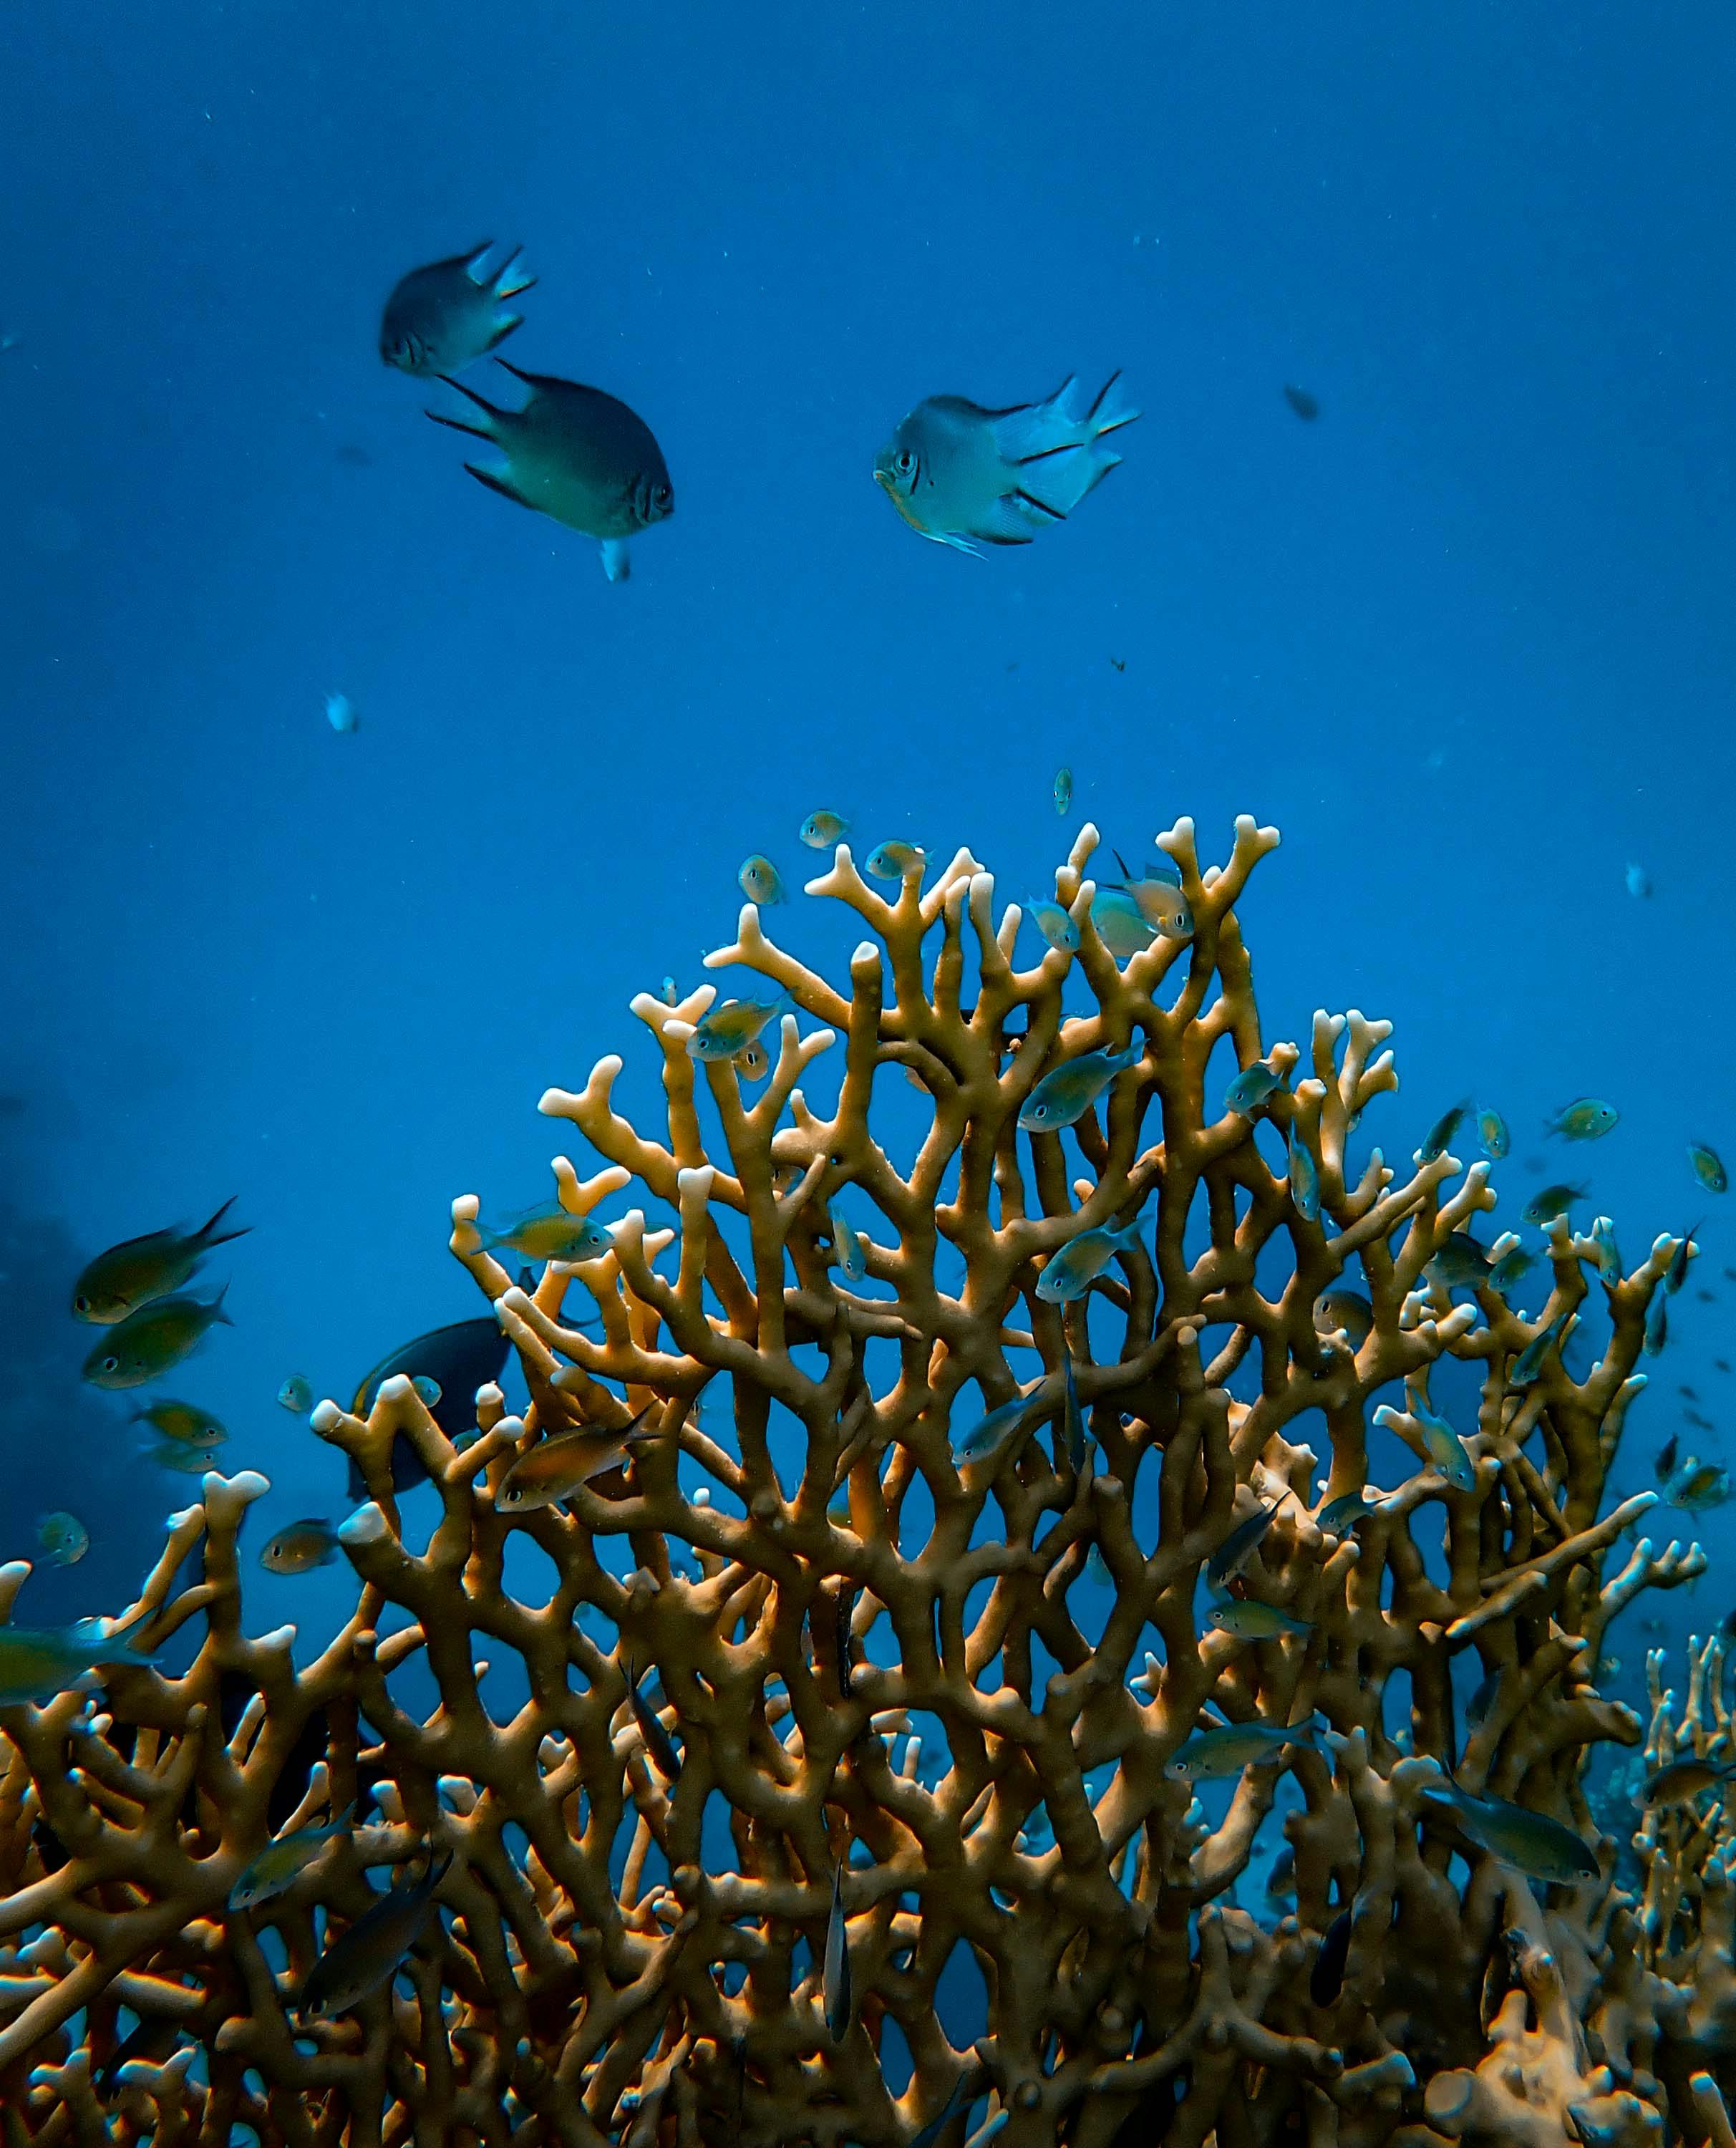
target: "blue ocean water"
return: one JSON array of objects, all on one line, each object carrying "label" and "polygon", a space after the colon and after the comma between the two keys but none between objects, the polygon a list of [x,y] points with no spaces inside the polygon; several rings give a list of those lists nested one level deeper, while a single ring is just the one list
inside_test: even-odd
[{"label": "blue ocean water", "polygon": [[[344,1510],[339,1459],[273,1403],[287,1373],[342,1397],[390,1347],[479,1302],[445,1249],[450,1198],[474,1191],[495,1213],[542,1198],[563,1133],[534,1104],[619,1050],[629,1102],[659,1100],[655,1054],[626,1002],[731,936],[741,859],[764,851],[799,888],[802,816],[833,806],[862,837],[971,846],[1015,897],[1041,886],[1086,816],[1133,858],[1183,812],[1219,858],[1243,810],[1285,831],[1242,905],[1268,1038],[1304,1038],[1317,1006],[1392,1018],[1404,1087],[1370,1132],[1402,1155],[1458,1096],[1497,1102],[1516,1131],[1499,1224],[1548,1176],[1588,1176],[1629,1252],[1707,1212],[1704,1258],[1633,1426],[1624,1488],[1680,1421],[1679,1382],[1725,1422],[1736,1231],[1687,1172],[1689,1137],[1733,1147],[1730,995],[1733,270],[1723,231],[1736,28],[1718,11],[1182,8],[585,10],[211,6],[104,15],[49,1],[11,23],[0,103],[8,269],[0,289],[0,610],[6,634],[0,1416],[8,1451],[3,1556],[30,1555],[38,1510],[73,1507],[93,1533],[87,1560],[33,1578],[20,1615],[60,1617],[124,1600],[193,1484],[136,1462],[125,1408],[78,1382],[88,1333],[63,1317],[73,1272],[99,1247],[237,1197],[253,1232],[213,1266],[234,1319],[173,1383],[228,1422],[227,1456],[273,1478],[263,1523]],[[508,355],[623,396],[656,430],[679,502],[611,588],[588,540],[484,493],[423,409],[454,404],[379,362],[379,306],[404,269],[487,238],[523,244],[539,280]],[[1063,529],[978,561],[918,540],[871,480],[873,455],[903,411],[936,391],[1008,405],[1119,369],[1143,410],[1119,469]],[[1619,1106],[1616,1133],[1555,1170],[1543,1114],[1588,1092]],[[256,1622],[339,1615],[344,1574],[256,1578]],[[778,931],[836,972],[857,934],[799,893]],[[1655,1607],[1681,1631],[1729,1608],[1715,1579]],[[352,735],[326,723],[329,692],[360,712]],[[1059,764],[1076,773],[1070,816],[1050,802]]]}]

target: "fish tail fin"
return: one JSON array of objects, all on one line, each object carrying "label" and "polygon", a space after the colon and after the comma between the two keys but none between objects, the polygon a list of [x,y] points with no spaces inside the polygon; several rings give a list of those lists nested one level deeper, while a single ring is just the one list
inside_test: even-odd
[{"label": "fish tail fin", "polygon": [[223,1307],[230,1284],[226,1281],[211,1309],[211,1317],[213,1322],[230,1325],[234,1323]]},{"label": "fish tail fin", "polygon": [[1121,459],[1118,454],[1102,444],[1105,436],[1136,420],[1141,413],[1116,394],[1116,373],[1088,408],[1081,409],[1074,377],[1045,403],[996,421],[996,442],[1006,459],[1021,466],[1021,490],[1053,515],[1065,518]]},{"label": "fish tail fin", "polygon": [[521,314],[508,313],[496,317],[494,329],[485,349],[494,351],[500,344],[524,324],[524,316]]},{"label": "fish tail fin", "polygon": [[500,438],[499,428],[509,414],[450,375],[437,375],[442,383],[453,389],[483,414],[485,422],[483,425],[468,424],[433,411],[424,413],[431,419],[452,429],[471,432],[479,437],[495,443]]},{"label": "fish tail fin", "polygon": [[1088,413],[1087,422],[1094,440],[1136,421],[1143,414],[1127,399],[1125,392],[1116,393],[1122,375],[1119,369],[1107,380]]},{"label": "fish tail fin", "polygon": [[601,565],[606,579],[612,584],[624,582],[630,579],[631,565],[627,541],[622,539],[610,538],[600,541]]},{"label": "fish tail fin", "polygon": [[242,1226],[231,1230],[219,1232],[218,1227],[239,1197],[230,1197],[195,1234],[202,1250],[206,1250],[248,1234],[253,1227]]},{"label": "fish tail fin", "polygon": [[479,466],[468,463],[464,466],[470,474],[487,488],[517,504],[529,507],[531,504],[504,478]]},{"label": "fish tail fin", "polygon": [[535,286],[536,279],[522,265],[522,247],[515,247],[503,263],[493,279],[493,294],[498,299],[509,299]]}]

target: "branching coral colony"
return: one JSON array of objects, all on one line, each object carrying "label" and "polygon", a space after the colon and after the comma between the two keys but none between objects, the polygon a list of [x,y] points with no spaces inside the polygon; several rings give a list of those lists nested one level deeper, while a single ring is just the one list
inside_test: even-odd
[{"label": "branching coral colony", "polygon": [[[454,1449],[406,1378],[386,1381],[365,1420],[323,1403],[314,1425],[358,1464],[372,1497],[341,1532],[361,1588],[349,1627],[298,1676],[285,1632],[242,1630],[236,1531],[263,1478],[208,1476],[129,1616],[148,1649],[203,1614],[204,1638],[186,1675],[111,1666],[103,1689],[0,1710],[0,2092],[7,2141],[260,2139],[938,2145],[1267,2141],[1724,2141],[1736,2033],[1729,1832],[1676,1810],[1640,1830],[1643,1903],[1617,1890],[1581,1783],[1598,1740],[1638,1745],[1643,1726],[1590,1682],[1605,1625],[1638,1591],[1698,1573],[1700,1552],[1617,1547],[1652,1495],[1598,1515],[1652,1298],[1677,1243],[1663,1237],[1632,1275],[1557,1222],[1546,1304],[1528,1317],[1485,1282],[1452,1297],[1434,1256],[1495,1202],[1485,1164],[1345,1167],[1351,1129],[1395,1079],[1381,1023],[1317,1015],[1309,1052],[1262,1040],[1234,903],[1277,836],[1242,821],[1228,864],[1202,874],[1188,821],[1158,840],[1179,872],[1167,936],[1118,964],[1092,928],[1090,828],[1056,877],[1081,944],[1015,969],[1016,910],[994,921],[991,876],[964,852],[925,891],[919,856],[888,903],[840,851],[811,891],[850,905],[869,927],[845,995],[765,939],[754,908],[720,955],[791,995],[763,1093],[688,1047],[711,995],[634,1005],[663,1051],[667,1131],[649,1139],[611,1108],[618,1059],[541,1107],[575,1126],[608,1165],[585,1182],[557,1160],[560,1198],[580,1215],[633,1182],[680,1213],[676,1231],[618,1221],[612,1254],[522,1287],[480,1247],[474,1198],[455,1202],[453,1249],[492,1302],[529,1382],[523,1418],[484,1388],[474,1442]],[[332,2017],[294,2010],[315,1960],[374,1903],[369,1866],[439,1888],[402,1974]],[[553,1435],[645,1413],[642,1433],[539,1503],[505,1499],[506,1472]],[[1287,1769],[1297,1910],[1269,1930],[1231,1899]],[[1066,1132],[1017,1129],[1037,1077],[1091,1051],[1137,1055]],[[273,1831],[319,1822],[362,1802],[275,1900],[232,1912],[230,1890]],[[434,1478],[440,1515],[424,1556],[401,1544],[391,1457],[404,1441]],[[1086,1292],[1037,1284],[1061,1247],[1132,1219]],[[1560,1359],[1603,1257],[1609,1340],[1583,1379]],[[870,1132],[876,1095],[926,1127],[907,1175]],[[529,1697],[492,1714],[480,1689],[486,1656],[519,1658]],[[979,1970],[975,2042],[951,2043],[969,2004],[936,1989],[957,1950]],[[506,1586],[524,1533],[557,1576],[539,1607]],[[1474,1430],[1446,1423],[1445,1358],[1482,1379]],[[836,1115],[819,1117],[797,1084],[842,1041]],[[602,1308],[599,1338],[566,1324],[575,1275]],[[403,1697],[417,1657],[440,1695],[424,1720]],[[1703,1666],[1685,1737],[1709,1744]],[[1229,1060],[1262,1071],[1218,1108]],[[835,1885],[847,1946],[825,1963]],[[1070,978],[1095,1004],[1064,1017]]]}]

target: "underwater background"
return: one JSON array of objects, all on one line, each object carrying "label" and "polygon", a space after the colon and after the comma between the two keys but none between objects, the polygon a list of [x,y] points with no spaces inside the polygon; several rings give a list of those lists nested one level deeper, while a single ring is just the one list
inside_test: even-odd
[{"label": "underwater background", "polygon": [[[52,0],[12,18],[0,103],[8,265],[0,291],[0,508],[8,931],[0,938],[0,1556],[37,1558],[20,1616],[59,1620],[127,1602],[196,1483],[142,1459],[130,1410],[158,1390],[195,1399],[229,1428],[221,1463],[270,1477],[254,1532],[346,1511],[343,1458],[275,1401],[290,1373],[341,1399],[394,1347],[479,1304],[445,1247],[452,1197],[474,1191],[497,1217],[544,1199],[562,1134],[534,1106],[620,1050],[625,1110],[656,1098],[660,1062],[626,1002],[733,937],[742,860],[764,851],[791,888],[780,941],[836,976],[855,935],[800,888],[825,861],[795,836],[818,806],[847,815],[858,856],[887,837],[976,851],[1009,899],[1043,890],[1085,818],[1134,862],[1182,812],[1221,856],[1236,811],[1279,825],[1286,844],[1240,905],[1270,1041],[1305,1037],[1316,1006],[1392,1018],[1403,1086],[1361,1132],[1404,1158],[1457,1099],[1494,1104],[1513,1131],[1497,1229],[1549,1177],[1586,1183],[1629,1254],[1704,1218],[1693,1278],[1630,1425],[1614,1495],[1648,1484],[1661,1445],[1727,1460],[1736,1228],[1688,1168],[1689,1140],[1732,1147],[1732,374],[1736,276],[1728,239],[1736,22],[1721,10],[1287,8],[474,8],[195,4],[96,15]],[[488,494],[423,412],[458,402],[379,362],[380,307],[404,272],[489,238],[538,278],[504,356],[621,396],[655,429],[678,499],[612,587],[590,540]],[[942,391],[1005,407],[1116,371],[1143,417],[1116,438],[1125,463],[1063,528],[978,560],[917,540],[872,482],[873,459],[903,412]],[[68,1311],[81,1263],[114,1240],[208,1214],[232,1194],[248,1232],[209,1265],[233,1322],[156,1390],[107,1395],[78,1378],[93,1333]],[[300,1623],[304,1654],[354,1604],[345,1566],[249,1580],[250,1624]],[[1730,1514],[1659,1515],[1713,1551],[1707,1580],[1643,1605],[1677,1638],[1729,1612]],[[1544,1139],[1545,1116],[1583,1095],[1609,1099],[1621,1122],[1595,1145]],[[74,1566],[42,1558],[34,1518],[75,1512],[92,1541]],[[1638,1702],[1646,1637],[1617,1628],[1615,1693]]]}]

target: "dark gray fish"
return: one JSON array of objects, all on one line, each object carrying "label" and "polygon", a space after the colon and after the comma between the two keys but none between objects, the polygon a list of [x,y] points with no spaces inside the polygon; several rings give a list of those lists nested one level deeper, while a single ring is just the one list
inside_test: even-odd
[{"label": "dark gray fish", "polygon": [[482,422],[468,424],[430,410],[429,418],[499,448],[507,460],[499,473],[469,463],[464,466],[479,482],[504,496],[601,541],[603,569],[610,582],[627,580],[630,569],[627,539],[673,514],[674,492],[662,452],[649,428],[628,406],[599,389],[551,376],[529,374],[496,359],[532,391],[519,412],[498,409],[449,376],[442,376],[482,414]]},{"label": "dark gray fish", "polygon": [[1469,1099],[1465,1099],[1451,1107],[1437,1121],[1427,1137],[1419,1152],[1421,1161],[1427,1163],[1437,1160],[1447,1152],[1469,1107]]},{"label": "dark gray fish", "polygon": [[1310,1970],[1309,1992],[1314,2005],[1323,2007],[1333,2005],[1341,1994],[1352,1928],[1353,1910],[1347,1906],[1327,1928]]},{"label": "dark gray fish", "polygon": [[1449,1779],[1446,1787],[1425,1792],[1430,1799],[1444,1800],[1453,1806],[1464,1835],[1500,1863],[1535,1879],[1563,1885],[1599,1876],[1596,1854],[1579,1834],[1550,1816],[1500,1798],[1470,1793]]},{"label": "dark gray fish", "polygon": [[1207,1585],[1214,1590],[1220,1590],[1241,1571],[1268,1530],[1279,1507],[1293,1494],[1287,1486],[1268,1507],[1263,1508],[1237,1526],[1209,1558],[1205,1570]]},{"label": "dark gray fish", "polygon": [[1312,423],[1319,418],[1321,407],[1317,397],[1295,384],[1285,383],[1282,390],[1284,398],[1292,414],[1305,422]]},{"label": "dark gray fish", "polygon": [[1431,1279],[1448,1288],[1473,1288],[1488,1279],[1492,1264],[1488,1251],[1468,1232],[1453,1231],[1424,1267]]},{"label": "dark gray fish", "polygon": [[658,1772],[673,1787],[680,1782],[680,1764],[670,1735],[659,1716],[640,1693],[632,1657],[629,1657],[625,1666],[630,1703],[648,1756]]},{"label": "dark gray fish", "polygon": [[852,2012],[851,1975],[846,1925],[843,1909],[841,1884],[842,1862],[835,1867],[833,1896],[827,1930],[823,1968],[822,1991],[825,2025],[830,2040],[835,2045],[842,2044],[848,2032]]},{"label": "dark gray fish", "polygon": [[1665,1277],[1665,1288],[1673,1295],[1680,1290],[1686,1278],[1690,1255],[1693,1249],[1693,1233],[1701,1227],[1697,1222],[1679,1241],[1672,1256]]},{"label": "dark gray fish", "polygon": [[[449,1441],[456,1441],[476,1429],[475,1393],[480,1387],[499,1380],[510,1347],[496,1319],[489,1317],[459,1322],[430,1332],[394,1352],[364,1377],[351,1404],[351,1414],[365,1418],[384,1380],[394,1376],[430,1378],[442,1392],[429,1412]],[[409,1439],[400,1433],[394,1439],[389,1462],[394,1492],[402,1492],[427,1480],[428,1473]],[[370,1497],[359,1469],[352,1459],[349,1464],[349,1497],[355,1503]]]},{"label": "dark gray fish", "polygon": [[1278,1900],[1292,1898],[1296,1894],[1295,1852],[1292,1845],[1287,1842],[1277,1853],[1268,1874],[1265,1891],[1269,1899]]},{"label": "dark gray fish", "polygon": [[1345,1535],[1362,1520],[1371,1517],[1377,1510],[1358,1493],[1352,1493],[1341,1495],[1327,1503],[1317,1518],[1317,1523],[1322,1529],[1340,1536]]},{"label": "dark gray fish", "polygon": [[1064,1345],[1064,1410],[1066,1450],[1070,1464],[1076,1476],[1082,1474],[1089,1451],[1089,1435],[1077,1392],[1071,1353]]},{"label": "dark gray fish", "polygon": [[428,264],[402,277],[386,302],[379,336],[382,362],[417,377],[432,378],[457,371],[492,350],[522,324],[523,315],[508,310],[504,303],[534,286],[534,280],[519,266],[519,249],[514,249],[496,273],[481,266],[494,242],[489,240],[469,253]]},{"label": "dark gray fish", "polygon": [[1678,1437],[1673,1434],[1656,1454],[1653,1465],[1655,1478],[1660,1483],[1663,1483],[1673,1474],[1678,1460]]},{"label": "dark gray fish", "polygon": [[173,2020],[147,2015],[140,2018],[131,2032],[118,2044],[95,2076],[94,2087],[98,2099],[106,2101],[113,2092],[119,2068],[135,2060],[159,2065],[173,2053],[180,2039],[180,2030]]},{"label": "dark gray fish", "polygon": [[304,1985],[295,2009],[304,2019],[334,2017],[354,2008],[361,2000],[389,1983],[420,1934],[430,1910],[434,1895],[454,1860],[449,1849],[431,1861],[423,1879],[409,1888],[389,1890],[322,1953]]}]

